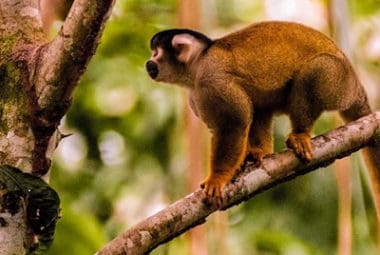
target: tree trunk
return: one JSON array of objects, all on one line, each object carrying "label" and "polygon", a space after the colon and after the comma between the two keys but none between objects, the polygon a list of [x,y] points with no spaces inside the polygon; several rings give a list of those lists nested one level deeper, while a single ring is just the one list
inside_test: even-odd
[{"label": "tree trunk", "polygon": [[[335,169],[335,173],[337,180],[338,202],[338,255],[350,255],[352,252],[352,219],[351,212],[352,200],[351,177],[351,166],[349,158],[344,158],[336,161],[334,165]],[[329,0],[327,3],[327,16],[330,36],[333,37],[340,47],[351,60],[352,58],[352,52],[349,35],[349,13],[347,1],[335,0]],[[334,114],[335,122],[340,124],[342,123],[337,114]]]},{"label": "tree trunk", "polygon": [[[189,106],[187,101],[188,95],[188,91],[183,93],[183,98],[185,98],[184,113],[186,144],[186,150],[188,162],[187,161],[188,169],[186,169],[187,175],[187,186],[189,192],[198,188],[205,174],[205,148],[204,144],[206,134],[201,122],[193,113]],[[196,30],[200,30],[201,12],[201,4],[199,0],[178,0],[178,26],[181,27],[188,28]],[[208,251],[207,238],[207,230],[205,226],[200,226],[197,228],[192,229],[188,232],[189,242],[189,254],[194,255],[207,255]]]},{"label": "tree trunk", "polygon": [[[110,14],[114,0],[76,0],[73,5],[59,33],[52,41],[48,42],[43,30],[39,6],[39,0],[0,0],[0,7],[0,121],[0,165],[10,165],[47,181],[53,152],[60,141],[61,136],[57,128],[61,120],[71,103],[72,93],[81,75],[84,71],[98,44],[104,23]],[[24,254],[29,253],[38,246],[40,235],[31,227],[29,190],[22,179],[18,179],[15,185],[23,191],[27,191],[25,196],[18,196],[17,210],[10,210],[6,195],[13,194],[6,182],[1,182],[0,207],[0,254]]]}]

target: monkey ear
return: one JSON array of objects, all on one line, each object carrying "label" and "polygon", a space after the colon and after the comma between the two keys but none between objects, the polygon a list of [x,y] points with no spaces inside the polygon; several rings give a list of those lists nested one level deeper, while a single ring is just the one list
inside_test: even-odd
[{"label": "monkey ear", "polygon": [[189,34],[183,33],[185,34],[179,34],[174,36],[172,40],[172,45],[175,50],[177,50],[178,53],[177,60],[183,63],[187,63],[192,60],[202,52],[206,47],[204,43],[193,36]]}]

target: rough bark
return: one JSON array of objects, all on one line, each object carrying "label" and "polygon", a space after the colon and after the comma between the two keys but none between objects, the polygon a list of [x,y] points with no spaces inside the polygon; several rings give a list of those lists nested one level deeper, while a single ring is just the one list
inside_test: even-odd
[{"label": "rough bark", "polygon": [[[76,0],[73,5],[59,33],[50,43],[43,32],[38,0],[0,0],[0,7],[0,152],[0,165],[10,165],[43,178],[47,181],[52,154],[61,138],[57,128],[62,118],[70,105],[73,91],[93,54],[98,44],[105,22],[110,15],[114,0]],[[7,218],[7,223],[15,219],[17,223],[13,231],[0,225],[0,254],[26,254],[30,249],[30,234],[31,230],[24,206],[20,203],[16,213],[4,216],[6,205],[0,204],[1,217]],[[0,203],[5,200],[0,193]],[[24,216],[17,219],[13,217],[20,215]]]},{"label": "rough bark", "polygon": [[[300,161],[290,149],[265,157],[260,168],[245,167],[244,171],[225,187],[225,202],[222,209],[226,209],[247,200],[255,195],[276,185],[330,164],[339,158],[347,156],[365,146],[379,146],[380,130],[379,132],[380,112],[367,116],[315,138],[312,140],[313,152],[313,160],[306,164]],[[97,255],[130,255],[147,254],[159,245],[165,243],[189,229],[206,221],[207,216],[216,211],[215,207],[206,205],[203,201],[203,192],[198,190],[152,216],[132,227],[106,245]]]}]

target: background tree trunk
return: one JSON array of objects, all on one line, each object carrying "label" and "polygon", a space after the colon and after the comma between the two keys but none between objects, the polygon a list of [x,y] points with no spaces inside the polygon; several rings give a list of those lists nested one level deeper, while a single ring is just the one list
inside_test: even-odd
[{"label": "background tree trunk", "polygon": [[[39,0],[0,0],[0,6],[0,118],[0,165],[10,165],[32,174],[48,180],[52,154],[62,137],[58,130],[59,123],[70,105],[73,91],[81,75],[84,71],[98,44],[104,23],[109,16],[114,2],[113,0],[75,0],[69,14],[59,33],[50,43],[43,32],[43,26],[39,7]],[[28,197],[22,196],[17,197],[20,201],[16,203],[17,209],[11,211],[7,202],[7,196],[11,191],[2,183],[2,190],[0,198],[0,218],[3,219],[0,229],[0,254],[23,254],[31,252],[39,244],[39,236],[30,226]],[[23,186],[23,181],[18,181],[16,186]],[[25,191],[25,186],[19,188]]]},{"label": "background tree trunk", "polygon": [[[352,199],[351,176],[351,166],[349,158],[344,158],[336,161],[334,165],[335,169],[335,173],[337,181],[338,199],[338,255],[350,255],[352,252],[352,220],[351,215]],[[327,14],[330,35],[334,38],[340,47],[352,61],[352,52],[349,35],[349,13],[347,1],[335,0],[329,0],[327,3]],[[336,113],[334,116],[336,124],[342,124],[342,121],[338,117]]]},{"label": "background tree trunk", "polygon": [[[186,90],[183,94],[184,102],[185,130],[186,148],[188,168],[186,170],[187,176],[187,180],[188,193],[198,188],[200,183],[205,175],[205,157],[206,147],[204,141],[207,140],[201,121],[196,117],[190,108],[187,101],[188,93]],[[178,26],[196,30],[200,30],[201,22],[201,16],[202,8],[199,0],[178,0]],[[199,226],[199,227],[192,229],[188,232],[189,242],[189,254],[194,255],[207,255],[208,253],[207,230],[205,226]]]}]

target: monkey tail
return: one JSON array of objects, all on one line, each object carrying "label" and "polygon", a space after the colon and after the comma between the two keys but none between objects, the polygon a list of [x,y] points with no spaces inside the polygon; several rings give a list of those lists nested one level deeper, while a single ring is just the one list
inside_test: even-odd
[{"label": "monkey tail", "polygon": [[[361,151],[370,179],[371,186],[374,205],[376,210],[377,218],[380,225],[380,143],[375,141],[364,148]],[[365,95],[360,98],[364,101],[356,103],[347,110],[340,112],[340,116],[341,115],[345,122],[353,121],[359,118],[372,113],[372,112],[368,103]]]}]

